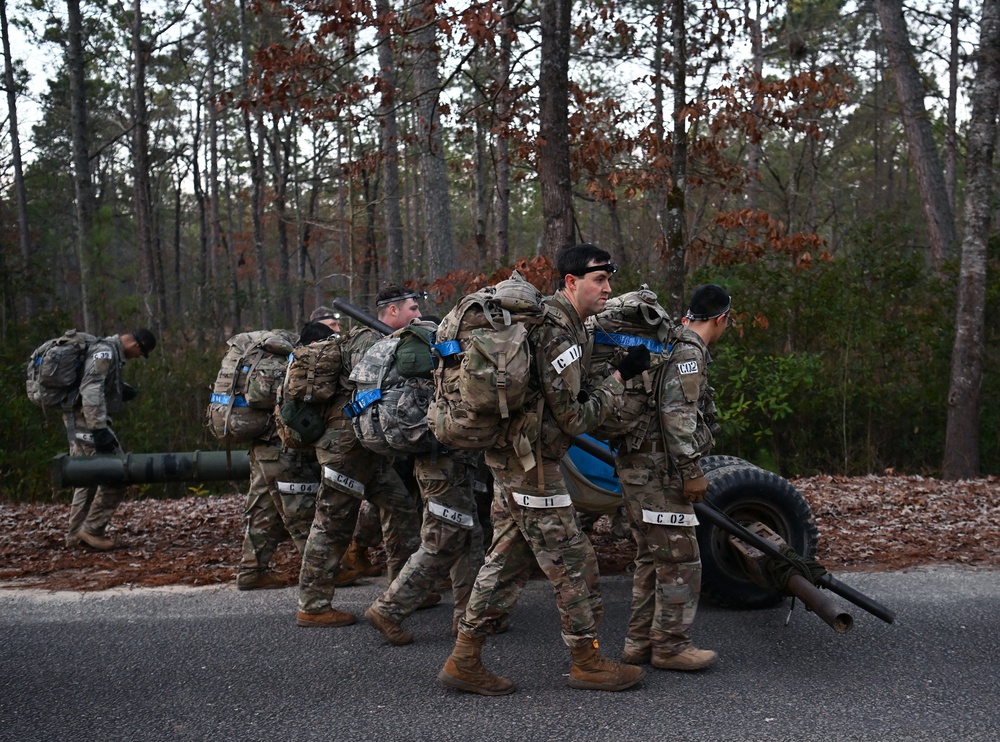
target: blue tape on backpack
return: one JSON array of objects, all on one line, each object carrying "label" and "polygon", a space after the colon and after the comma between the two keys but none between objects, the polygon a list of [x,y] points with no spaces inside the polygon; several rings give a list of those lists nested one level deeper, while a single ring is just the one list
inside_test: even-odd
[{"label": "blue tape on backpack", "polygon": [[233,398],[228,395],[213,393],[210,399],[210,403],[228,406],[232,398],[234,399],[232,407],[250,407],[244,397],[237,395]]},{"label": "blue tape on backpack", "polygon": [[432,350],[442,357],[458,354],[462,352],[460,344],[457,340],[450,340],[437,344],[431,345]]},{"label": "blue tape on backpack", "polygon": [[381,389],[374,389],[362,392],[356,392],[354,400],[348,404],[343,408],[348,417],[353,419],[362,413],[368,407],[382,398]]},{"label": "blue tape on backpack", "polygon": [[602,331],[595,332],[594,342],[598,344],[629,348],[641,345],[645,345],[651,353],[661,354],[665,348],[664,344],[647,338],[617,333],[606,333]]}]

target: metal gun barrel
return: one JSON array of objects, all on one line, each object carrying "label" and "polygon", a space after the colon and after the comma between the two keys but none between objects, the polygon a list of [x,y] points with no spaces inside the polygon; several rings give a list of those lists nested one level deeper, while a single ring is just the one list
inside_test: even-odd
[{"label": "metal gun barrel", "polygon": [[787,584],[787,590],[794,596],[798,598],[814,613],[838,633],[843,634],[850,630],[853,625],[853,617],[849,614],[839,610],[832,600],[803,576],[796,574],[790,577]]},{"label": "metal gun barrel", "polygon": [[[785,559],[779,548],[768,541],[750,532],[744,527],[731,519],[724,513],[707,502],[694,503],[694,509],[699,519],[706,521],[753,546],[771,557],[778,559]],[[892,611],[860,592],[846,585],[828,573],[819,579],[819,584],[889,624],[894,622],[895,616]],[[611,466],[615,465],[614,455],[600,444],[578,436],[574,441],[574,445]]]}]

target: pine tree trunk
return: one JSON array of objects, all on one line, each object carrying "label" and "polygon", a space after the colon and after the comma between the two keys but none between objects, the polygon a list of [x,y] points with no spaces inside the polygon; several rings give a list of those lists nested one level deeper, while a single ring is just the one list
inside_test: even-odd
[{"label": "pine tree trunk", "polygon": [[151,202],[151,189],[149,177],[148,119],[146,95],[146,69],[149,56],[149,44],[142,39],[142,13],[140,0],[133,0],[132,37],[133,62],[134,66],[132,112],[133,119],[132,142],[135,212],[138,254],[141,267],[141,291],[147,298],[151,295],[155,296],[156,306],[147,308],[154,328],[158,328],[161,321],[168,322],[162,299],[153,243]]},{"label": "pine tree trunk", "polygon": [[971,95],[972,112],[969,123],[967,173],[964,201],[965,236],[962,242],[958,302],[948,401],[945,451],[942,472],[945,479],[971,478],[979,475],[980,413],[980,393],[983,377],[984,334],[987,266],[987,245],[990,235],[991,207],[997,174],[994,162],[997,137],[997,118],[1000,111],[1000,0],[983,0],[978,65]]},{"label": "pine tree trunk", "polygon": [[510,162],[507,128],[510,124],[511,110],[511,92],[509,84],[514,29],[512,0],[502,0],[502,17],[500,29],[498,90],[497,99],[497,115],[500,130],[495,136],[494,145],[495,155],[494,166],[496,182],[496,189],[494,203],[494,240],[492,262],[494,269],[506,264],[509,258]]},{"label": "pine tree trunk", "polygon": [[684,308],[684,287],[686,275],[684,229],[686,190],[687,142],[686,123],[681,112],[686,102],[686,76],[687,66],[686,43],[686,8],[684,0],[672,0],[671,11],[673,54],[672,70],[674,95],[673,116],[673,135],[671,165],[671,185],[667,200],[667,220],[666,237],[667,259],[667,309],[675,316],[680,316]]},{"label": "pine tree trunk", "polygon": [[27,193],[25,185],[18,128],[17,103],[17,91],[14,78],[5,0],[0,0],[0,33],[2,37],[4,64],[4,78],[7,95],[12,161],[14,169],[14,187],[16,198],[18,221],[18,235],[23,265],[23,274],[29,277],[23,299],[24,319],[30,321],[35,314],[34,285],[30,278],[33,274],[32,255],[27,204]]},{"label": "pine tree trunk", "polygon": [[400,207],[399,136],[396,112],[397,76],[390,21],[392,11],[388,0],[376,0],[376,9],[378,20],[378,54],[382,91],[379,107],[379,118],[381,125],[381,147],[384,160],[384,215],[386,227],[386,254],[389,280],[397,282],[403,280],[404,268],[403,227]]},{"label": "pine tree trunk", "polygon": [[70,122],[75,200],[76,248],[80,271],[80,307],[84,331],[91,332],[96,330],[89,297],[89,287],[91,279],[90,237],[92,228],[94,199],[89,157],[89,126],[85,77],[85,64],[82,19],[79,0],[67,0],[67,40],[66,61],[69,79],[70,95]]},{"label": "pine tree trunk", "polygon": [[433,281],[453,269],[455,257],[450,210],[446,155],[440,120],[439,99],[441,90],[440,59],[436,35],[436,0],[426,0],[417,5],[414,19],[419,27],[413,36],[413,67],[417,101],[418,121],[417,132],[422,183],[421,199],[426,235],[424,263],[426,277]]},{"label": "pine tree trunk", "polygon": [[542,253],[553,260],[560,249],[574,241],[575,229],[569,149],[569,126],[568,122],[570,41],[572,0],[542,0],[540,17],[541,27],[541,62],[538,85],[539,97],[539,141],[537,155],[544,224]]},{"label": "pine tree trunk", "polygon": [[[259,323],[261,328],[271,328],[273,324],[272,320],[271,297],[268,278],[268,270],[263,231],[264,183],[263,149],[265,136],[261,110],[257,98],[261,95],[259,77],[258,83],[253,91],[254,100],[244,107],[242,116],[245,141],[250,162],[251,190],[251,207],[250,211],[258,284]],[[240,0],[240,29],[243,72],[244,81],[247,81],[250,67],[250,35],[247,15],[246,0]]]},{"label": "pine tree trunk", "polygon": [[930,117],[924,103],[925,91],[908,36],[907,28],[903,15],[902,0],[874,0],[885,40],[891,70],[902,115],[912,166],[916,174],[922,207],[928,231],[931,265],[936,269],[955,252],[956,244],[955,218],[948,197],[944,172],[933,134]]}]

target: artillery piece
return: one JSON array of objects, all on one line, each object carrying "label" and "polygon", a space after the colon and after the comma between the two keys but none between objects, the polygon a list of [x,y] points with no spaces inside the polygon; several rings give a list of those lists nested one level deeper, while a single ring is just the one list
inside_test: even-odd
[{"label": "artillery piece", "polygon": [[[834,578],[815,559],[818,535],[812,511],[805,499],[787,480],[739,458],[728,456],[707,456],[700,463],[709,485],[705,501],[693,506],[700,523],[696,530],[703,564],[702,593],[715,602],[733,608],[759,608],[775,605],[790,595],[799,599],[837,632],[844,633],[854,624],[851,616],[841,611],[819,588],[826,588],[888,623],[894,622],[894,612]],[[85,457],[56,456],[52,476],[57,487],[185,481],[248,480],[250,473],[248,453],[243,451],[198,452]],[[576,438],[574,447],[561,463],[576,509],[593,514],[611,514],[621,505],[621,491],[616,478],[614,456],[606,445],[586,436]],[[354,319],[388,335],[392,329],[350,303],[336,298],[332,305]],[[594,462],[604,465],[603,471],[593,466]]]},{"label": "artillery piece", "polygon": [[[730,456],[708,456],[701,464],[710,485],[706,500],[694,507],[701,523],[697,529],[703,567],[702,593],[715,603],[732,608],[760,608],[774,605],[793,594],[839,633],[845,633],[854,622],[850,615],[839,610],[813,583],[828,588],[890,624],[894,619],[892,612],[822,571],[814,580],[808,577],[808,565],[816,554],[817,530],[809,504],[789,482],[744,460]],[[167,453],[136,453],[75,458],[64,453],[52,459],[52,481],[57,488],[106,484],[124,485],[175,482],[248,481],[250,474],[249,456],[246,450]],[[613,456],[603,443],[580,437],[562,464],[575,506],[583,512],[598,515],[615,513],[622,500],[614,474]],[[792,573],[778,579],[774,575],[776,566]],[[593,468],[594,461],[604,466],[604,471]]]}]

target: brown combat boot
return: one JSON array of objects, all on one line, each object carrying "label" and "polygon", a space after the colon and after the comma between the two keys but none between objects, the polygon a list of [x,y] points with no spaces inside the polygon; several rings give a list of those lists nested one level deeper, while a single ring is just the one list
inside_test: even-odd
[{"label": "brown combat boot", "polygon": [[507,679],[494,675],[482,665],[480,656],[485,637],[472,637],[460,632],[452,652],[438,676],[439,681],[448,687],[485,696],[498,696],[513,693],[516,689],[513,683]]},{"label": "brown combat boot", "polygon": [[356,542],[352,540],[340,563],[340,570],[347,572],[356,572],[358,577],[369,577],[380,576],[383,569],[379,566],[373,565],[368,556],[367,550]]},{"label": "brown combat boot", "polygon": [[704,650],[693,647],[688,647],[679,653],[670,655],[661,654],[654,652],[651,661],[652,666],[659,669],[686,671],[692,671],[704,669],[714,664],[719,657],[714,650]]},{"label": "brown combat boot", "polygon": [[597,641],[592,644],[571,648],[573,660],[568,683],[571,688],[612,691],[622,691],[635,685],[643,679],[644,673],[641,668],[623,664],[606,658],[598,651]]},{"label": "brown combat boot", "polygon": [[307,627],[341,627],[354,624],[357,620],[355,615],[331,608],[321,613],[314,614],[298,611],[296,622],[298,626]]},{"label": "brown combat boot", "polygon": [[432,590],[416,609],[419,610],[430,608],[440,603],[442,599],[440,593]]},{"label": "brown combat boot", "polygon": [[81,529],[78,533],[80,541],[86,544],[92,548],[99,551],[106,551],[114,549],[116,545],[114,541],[108,538]]},{"label": "brown combat boot", "polygon": [[627,639],[621,657],[621,662],[632,665],[640,665],[647,664],[651,661],[652,651],[651,646],[648,642],[644,644],[639,644],[635,640]]},{"label": "brown combat boot", "polygon": [[241,591],[279,589],[286,587],[285,581],[273,574],[272,572],[266,570],[264,571],[252,571],[242,572],[237,575],[236,581],[237,589]]},{"label": "brown combat boot", "polygon": [[413,633],[403,629],[400,624],[384,616],[375,610],[374,606],[370,606],[365,613],[365,617],[369,624],[378,630],[389,643],[396,646],[403,646],[412,643],[413,639]]}]

